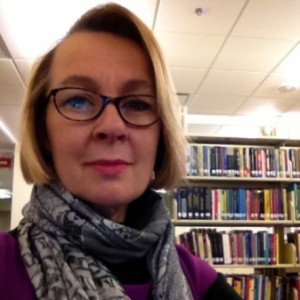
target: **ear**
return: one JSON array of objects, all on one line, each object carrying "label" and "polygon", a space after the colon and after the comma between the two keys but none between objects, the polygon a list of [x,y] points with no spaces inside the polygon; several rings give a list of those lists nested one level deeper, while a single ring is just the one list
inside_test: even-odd
[{"label": "ear", "polygon": [[151,179],[152,181],[155,180],[156,176],[155,171],[153,169]]}]

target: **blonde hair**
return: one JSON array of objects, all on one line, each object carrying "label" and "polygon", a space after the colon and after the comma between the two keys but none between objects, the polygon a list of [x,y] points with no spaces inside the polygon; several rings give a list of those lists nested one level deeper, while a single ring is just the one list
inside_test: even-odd
[{"label": "blonde hair", "polygon": [[[161,124],[161,134],[157,152],[156,161],[154,170],[157,176],[150,186],[157,189],[164,188],[172,188],[178,184],[184,173],[186,162],[186,141],[179,120],[178,101],[175,95],[167,68],[160,48],[152,32],[141,20],[128,10],[118,4],[109,4],[93,8],[84,14],[71,28],[67,36],[79,31],[87,31],[106,32],[133,40],[144,50],[149,59],[152,68],[156,86],[156,93]],[[25,180],[29,183],[46,184],[55,179],[56,175],[50,154],[47,148],[48,141],[45,118],[48,100],[47,96],[52,60],[58,45],[42,57],[33,70],[25,99],[22,118],[22,128],[20,146],[20,153],[21,169]]]}]

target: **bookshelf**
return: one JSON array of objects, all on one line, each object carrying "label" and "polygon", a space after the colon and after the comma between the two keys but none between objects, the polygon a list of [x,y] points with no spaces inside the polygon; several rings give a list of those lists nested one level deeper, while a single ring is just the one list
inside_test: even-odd
[{"label": "bookshelf", "polygon": [[271,291],[260,299],[282,299],[282,293],[294,288],[290,274],[297,277],[300,284],[300,233],[297,228],[300,224],[300,141],[271,138],[256,139],[212,137],[195,137],[189,137],[190,144],[187,150],[188,160],[186,170],[187,175],[178,189],[169,193],[167,201],[175,228],[176,242],[184,245],[195,255],[201,257],[221,272],[228,274],[228,279],[234,287],[236,283],[234,278],[238,277],[238,285],[251,281],[256,276],[269,284]]}]

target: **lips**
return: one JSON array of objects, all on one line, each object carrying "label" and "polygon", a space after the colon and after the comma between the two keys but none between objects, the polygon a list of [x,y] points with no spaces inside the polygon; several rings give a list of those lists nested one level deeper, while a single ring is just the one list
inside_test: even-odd
[{"label": "lips", "polygon": [[99,160],[87,163],[86,165],[102,175],[109,176],[116,176],[121,174],[127,169],[130,164],[128,162],[118,159],[114,160]]}]

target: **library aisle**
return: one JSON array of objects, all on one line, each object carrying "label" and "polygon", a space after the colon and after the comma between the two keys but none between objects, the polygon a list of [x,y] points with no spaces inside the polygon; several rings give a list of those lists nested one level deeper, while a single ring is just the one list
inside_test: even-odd
[{"label": "library aisle", "polygon": [[10,226],[11,215],[12,197],[12,193],[13,171],[13,152],[6,150],[0,150],[0,231],[5,231],[9,230]]}]

